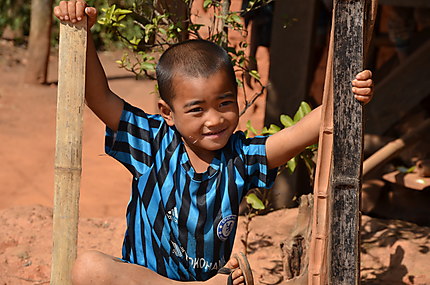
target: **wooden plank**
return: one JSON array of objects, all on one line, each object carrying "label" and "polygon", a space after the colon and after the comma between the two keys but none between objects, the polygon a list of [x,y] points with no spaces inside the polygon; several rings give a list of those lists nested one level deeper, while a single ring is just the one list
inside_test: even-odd
[{"label": "wooden plank", "polygon": [[59,62],[56,132],[55,177],[55,187],[53,221],[53,246],[51,276],[51,284],[58,285],[64,285],[71,284],[71,270],[77,254],[78,219],[82,152],[82,132],[85,86],[86,51],[87,39],[87,25],[86,19],[74,25],[66,23],[60,23]]},{"label": "wooden plank", "polygon": [[366,107],[366,131],[369,133],[382,135],[393,125],[397,122],[402,119],[402,117],[422,100],[430,94],[430,85],[428,81],[430,70],[430,40],[428,40],[423,44],[400,65],[390,73],[381,81],[375,87],[375,94],[377,94],[371,104]]},{"label": "wooden plank", "polygon": [[355,99],[351,89],[351,82],[357,73],[363,70],[364,48],[365,36],[363,32],[365,28],[365,22],[366,0],[337,0],[335,7],[334,48],[333,71],[334,106],[333,117],[333,128],[334,134],[333,139],[332,168],[330,182],[331,188],[329,255],[329,284],[358,284],[360,276],[359,255],[359,239],[360,217],[359,210],[360,200],[363,135],[362,123],[363,119],[363,109],[361,104]]}]

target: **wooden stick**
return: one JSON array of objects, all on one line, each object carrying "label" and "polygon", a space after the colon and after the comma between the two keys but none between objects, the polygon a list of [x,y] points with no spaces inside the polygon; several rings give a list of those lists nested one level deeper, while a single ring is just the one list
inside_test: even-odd
[{"label": "wooden stick", "polygon": [[71,270],[77,254],[77,246],[79,207],[79,200],[82,152],[82,132],[85,86],[87,31],[87,23],[86,19],[76,24],[60,23],[59,62],[59,77],[57,107],[56,134],[55,177],[55,187],[53,221],[53,244],[51,278],[51,285],[64,285],[71,284]]},{"label": "wooden stick", "polygon": [[404,135],[400,138],[392,141],[380,149],[367,159],[363,162],[363,176],[364,176],[379,166],[385,163],[405,149],[415,143],[430,130],[430,119],[425,119],[422,123],[412,130]]},{"label": "wooden stick", "polygon": [[363,111],[362,104],[355,99],[352,90],[351,82],[357,73],[364,69],[364,53],[366,37],[364,33],[365,25],[366,0],[349,1],[345,0],[336,0],[334,42],[333,69],[333,100],[334,104],[333,119],[333,142],[332,167],[330,181],[331,189],[330,218],[329,253],[329,284],[359,284],[360,277],[359,246],[361,176],[363,152]]}]

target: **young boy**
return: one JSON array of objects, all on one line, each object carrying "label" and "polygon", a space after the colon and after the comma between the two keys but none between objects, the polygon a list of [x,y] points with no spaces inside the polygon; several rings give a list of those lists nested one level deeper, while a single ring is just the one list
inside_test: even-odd
[{"label": "young boy", "polygon": [[[178,44],[168,49],[161,57],[156,71],[161,99],[158,104],[161,115],[149,115],[125,102],[110,90],[102,67],[98,59],[92,38],[88,43],[86,97],[87,106],[107,125],[106,152],[122,163],[133,175],[131,198],[127,210],[127,229],[124,240],[122,260],[92,250],[79,256],[73,268],[73,284],[169,284],[181,281],[194,281],[207,284],[252,284],[250,270],[243,255],[230,256],[235,235],[239,204],[249,189],[257,187],[271,188],[276,175],[276,168],[282,165],[309,145],[317,142],[322,108],[317,108],[297,124],[272,136],[246,139],[242,132],[234,133],[238,122],[237,86],[232,65],[226,52],[215,44],[201,40],[193,40]],[[62,1],[53,11],[60,20],[75,23],[87,15],[90,27],[96,22],[97,10],[79,1]],[[358,74],[353,83],[353,91],[357,99],[364,103],[370,102],[372,91],[371,71],[365,71]],[[229,276],[218,274],[232,272]]]}]

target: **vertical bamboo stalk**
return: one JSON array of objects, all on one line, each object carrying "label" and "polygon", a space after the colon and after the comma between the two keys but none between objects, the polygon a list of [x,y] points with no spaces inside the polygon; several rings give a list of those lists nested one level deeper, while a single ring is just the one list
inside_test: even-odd
[{"label": "vertical bamboo stalk", "polygon": [[325,79],[323,98],[321,123],[319,135],[319,147],[314,186],[314,202],[312,228],[312,232],[309,255],[309,274],[308,285],[323,285],[328,283],[327,268],[327,259],[329,228],[330,171],[331,169],[333,141],[333,63],[334,41],[334,17],[333,17],[331,30]]},{"label": "vertical bamboo stalk", "polygon": [[53,219],[53,244],[51,278],[51,285],[64,285],[71,284],[71,270],[77,253],[78,220],[82,151],[82,130],[84,103],[87,33],[87,24],[86,19],[76,24],[60,23],[58,94],[57,103],[56,138],[55,173],[55,187]]}]

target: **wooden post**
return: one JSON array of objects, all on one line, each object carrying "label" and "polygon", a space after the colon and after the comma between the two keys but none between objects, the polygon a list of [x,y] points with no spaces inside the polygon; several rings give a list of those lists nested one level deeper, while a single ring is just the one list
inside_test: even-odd
[{"label": "wooden post", "polygon": [[58,94],[57,105],[56,138],[55,173],[55,187],[53,219],[53,244],[51,278],[51,285],[64,285],[71,284],[71,271],[77,252],[78,220],[82,149],[82,132],[85,86],[87,31],[87,23],[86,19],[76,24],[60,23]]},{"label": "wooden post", "polygon": [[364,48],[365,37],[364,32],[365,26],[366,0],[337,0],[334,12],[334,47],[333,70],[333,94],[334,98],[333,121],[333,128],[334,134],[333,139],[332,168],[330,180],[331,188],[330,223],[329,250],[328,262],[329,266],[329,284],[359,284],[360,277],[359,246],[360,212],[359,213],[361,182],[363,138],[363,107],[353,96],[351,82],[357,73],[363,70]]}]

